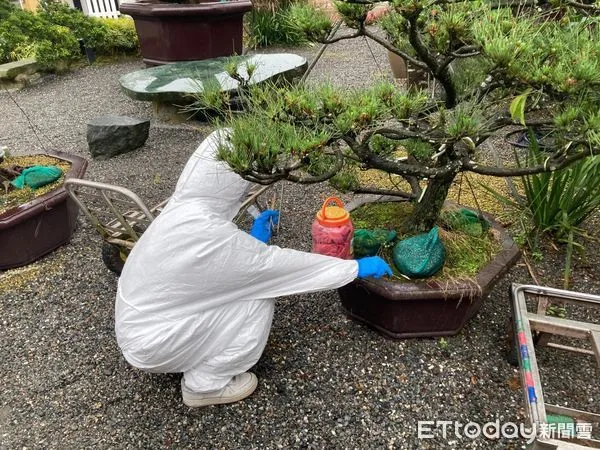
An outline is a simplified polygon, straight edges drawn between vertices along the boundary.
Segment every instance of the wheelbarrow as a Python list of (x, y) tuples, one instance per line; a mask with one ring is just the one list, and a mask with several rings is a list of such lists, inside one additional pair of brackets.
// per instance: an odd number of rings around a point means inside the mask
[[(107, 268), (115, 273), (120, 275), (127, 257), (137, 241), (155, 218), (159, 215), (169, 199), (164, 200), (153, 207), (148, 207), (140, 197), (125, 187), (104, 183), (75, 178), (70, 178), (65, 181), (65, 188), (69, 196), (77, 203), (81, 210), (103, 239), (103, 243), (101, 252), (103, 261)], [(262, 210), (257, 198), (270, 187), (262, 186), (252, 191), (242, 204), (240, 211), (233, 221), (238, 222), (246, 211), (254, 217)]]

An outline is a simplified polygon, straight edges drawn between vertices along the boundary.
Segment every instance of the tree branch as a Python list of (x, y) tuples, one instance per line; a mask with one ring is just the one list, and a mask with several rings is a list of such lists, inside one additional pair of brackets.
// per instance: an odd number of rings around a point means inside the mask
[(354, 193), (359, 194), (371, 194), (391, 196), (400, 197), (409, 200), (415, 199), (418, 197), (413, 194), (389, 189), (371, 188), (365, 187), (361, 187), (353, 190)]
[(566, 167), (571, 164), (588, 156), (599, 153), (598, 149), (594, 150), (582, 151), (557, 159), (548, 158), (545, 163), (535, 166), (516, 168), (504, 168), (489, 166), (483, 166), (473, 161), (466, 162), (462, 165), (464, 170), (484, 175), (499, 177), (510, 177), (532, 175), (545, 172), (549, 172), (559, 170)]
[(586, 4), (582, 3), (572, 0), (567, 0), (565, 3), (569, 6), (573, 7), (577, 9), (582, 9), (588, 11), (593, 11), (598, 12), (600, 11), (600, 7), (597, 6), (593, 4)]
[(403, 129), (398, 129), (385, 127), (381, 127), (373, 130), (368, 131), (364, 136), (362, 140), (364, 142), (370, 140), (374, 135), (378, 134), (389, 139), (396, 140), (401, 140), (413, 138), (433, 143), (437, 141), (429, 139), (425, 132), (417, 132), (402, 128)]
[(322, 182), (327, 180), (331, 178), (341, 171), (343, 167), (344, 161), (342, 152), (338, 150), (336, 153), (336, 161), (331, 170), (321, 175), (315, 176), (300, 177), (288, 172), (286, 178), (287, 180), (301, 184), (312, 184)]
[[(418, 177), (412, 176), (404, 176), (405, 179), (409, 184), (411, 186), (412, 194), (418, 197), (421, 195), (422, 191), (421, 186), (420, 186)], [(408, 162), (411, 164), (418, 164), (418, 162), (414, 156), (412, 155), (408, 155)]]
[(414, 176), (421, 178), (435, 178), (446, 174), (450, 172), (460, 170), (460, 162), (456, 161), (442, 167), (424, 167), (418, 164), (403, 163), (396, 160), (391, 160), (375, 154), (371, 152), (368, 146), (368, 142), (370, 138), (365, 139), (360, 143), (349, 136), (343, 136), (342, 138), (346, 143), (359, 158), (367, 169), (371, 168), (381, 170), (385, 172), (402, 176), (404, 178)]
[(352, 4), (367, 5), (372, 5), (383, 2), (383, 0), (343, 0), (345, 4), (346, 3)]
[(477, 56), (481, 54), (479, 47), (472, 45), (466, 45), (453, 52), (450, 52), (450, 56), (449, 56), (442, 60), (439, 66), (439, 70), (442, 70), (449, 66), (455, 59), (461, 58), (465, 58)]
[(333, 38), (327, 39), (320, 41), (324, 44), (331, 44), (342, 40), (351, 39), (362, 36), (364, 33), (364, 28), (362, 29), (357, 29), (356, 32), (350, 35), (344, 35)]
[(364, 35), (368, 37), (391, 52), (403, 58), (407, 61), (416, 66), (423, 69), (428, 69), (428, 65), (423, 62), (398, 49), (385, 40), (377, 36), (366, 29), (364, 29)]
[[(537, 0), (497, 0), (490, 2), (491, 9), (496, 9), (504, 7), (514, 7), (535, 6), (540, 2)], [(467, 1), (477, 1), (475, 0), (434, 0), (430, 5), (444, 5), (461, 4)]]
[(493, 81), (493, 77), (488, 76), (478, 87), (462, 97), (460, 100), (462, 102), (466, 102), (472, 99), (477, 103), (481, 102), (487, 94), (500, 87), (505, 84), (501, 81)]
[(404, 177), (411, 176), (415, 176), (419, 178), (438, 178), (452, 172), (460, 171), (461, 161), (452, 161), (445, 165), (440, 167), (425, 167), (420, 165), (416, 165), (404, 163), (387, 159), (377, 155), (371, 154), (365, 162), (369, 168), (373, 168)]
[(445, 104), (449, 108), (456, 106), (457, 96), (456, 90), (447, 66), (442, 68), (437, 60), (422, 41), (419, 32), (418, 20), (422, 11), (422, 7), (409, 15), (405, 16), (409, 24), (408, 31), (408, 39), (419, 58), (426, 63), (429, 69), (436, 79), (442, 86), (446, 94)]

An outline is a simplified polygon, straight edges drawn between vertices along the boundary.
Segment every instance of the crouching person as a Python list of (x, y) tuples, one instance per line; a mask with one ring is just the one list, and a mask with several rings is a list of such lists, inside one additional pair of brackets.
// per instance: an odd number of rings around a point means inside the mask
[(174, 193), (162, 212), (146, 230), (129, 255), (118, 283), (115, 313), (115, 325), (117, 340), (125, 359), (133, 366), (146, 371), (161, 373), (182, 372), (181, 389), (184, 404), (192, 407), (235, 402), (252, 394), (258, 383), (256, 376), (248, 371), (259, 359), (268, 339), (274, 308), (274, 299), (281, 296), (339, 288), (358, 277), (391, 275), (391, 269), (378, 257), (348, 260), (266, 245), (271, 235), (270, 223), (278, 220), (278, 211), (265, 211), (255, 221), (249, 234), (241, 230), (232, 222), (252, 184), (231, 171), (225, 163), (216, 160), (217, 146), (227, 141), (227, 130), (219, 130), (208, 136), (191, 157), (180, 176)]

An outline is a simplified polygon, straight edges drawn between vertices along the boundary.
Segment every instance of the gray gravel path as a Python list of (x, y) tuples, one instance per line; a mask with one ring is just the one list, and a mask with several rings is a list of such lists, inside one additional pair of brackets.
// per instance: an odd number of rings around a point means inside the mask
[[(437, 339), (389, 340), (345, 317), (340, 311), (336, 292), (294, 296), (278, 300), (272, 331), (265, 353), (255, 368), (261, 384), (254, 395), (242, 403), (194, 410), (184, 406), (180, 400), (179, 374), (160, 375), (144, 373), (130, 367), (121, 356), (114, 337), (114, 299), (117, 279), (101, 264), (100, 239), (82, 217), (72, 242), (25, 269), (0, 273), (0, 281), (22, 279), (22, 285), (0, 292), (0, 449), (35, 448), (323, 448), (500, 449), (523, 448), (520, 440), (461, 439), (454, 437), (418, 440), (418, 420), (444, 420), (483, 423), (496, 420), (520, 423), (523, 419), (521, 391), (514, 385), (516, 370), (504, 361), (509, 282), (531, 282), (525, 266), (518, 265), (498, 284), (480, 312), (458, 336), (447, 338), (444, 346)], [(83, 68), (12, 94), (43, 136), (47, 136), (55, 148), (89, 158), (85, 138), (85, 122), (94, 117), (110, 113), (152, 118), (148, 104), (132, 101), (118, 91), (118, 76), (142, 67), (138, 60)], [(204, 127), (172, 127), (153, 121), (149, 140), (141, 150), (106, 161), (91, 161), (85, 178), (120, 184), (130, 188), (151, 204), (169, 196), (180, 170), (208, 130)], [(550, 367), (543, 376), (551, 401), (600, 412), (599, 374), (589, 358), (542, 352), (540, 358)], [(311, 81), (328, 78), (337, 83), (360, 87), (380, 73), (364, 41), (338, 43), (328, 50), (311, 75)], [(286, 186), (281, 232), (274, 243), (305, 250), (309, 248), (309, 227), (315, 210), (328, 190), (327, 186), (302, 187)], [(16, 153), (39, 151), (39, 144), (25, 117), (4, 91), (0, 95), (0, 145), (7, 145)], [(575, 285), (588, 292), (600, 293), (598, 266), (587, 261), (576, 265)], [(560, 255), (550, 252), (539, 267), (546, 284), (560, 283)], [(370, 44), (383, 71), (388, 71), (384, 52)], [(318, 47), (297, 50), (310, 58)], [(591, 255), (600, 254), (595, 246)]]

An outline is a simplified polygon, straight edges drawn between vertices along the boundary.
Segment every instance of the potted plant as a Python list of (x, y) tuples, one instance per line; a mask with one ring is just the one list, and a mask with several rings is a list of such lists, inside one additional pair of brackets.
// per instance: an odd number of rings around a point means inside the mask
[[(337, 1), (337, 9), (353, 32), (331, 39), (337, 41), (366, 35), (428, 74), (440, 88), (435, 96), (420, 90), (401, 91), (393, 84), (384, 81), (364, 90), (350, 92), (327, 85), (280, 88), (258, 87), (251, 93), (246, 114), (231, 116), (224, 123), (232, 129), (233, 151), (222, 151), (221, 158), (246, 179), (266, 185), (283, 179), (299, 183), (316, 183), (328, 180), (339, 190), (406, 198), (412, 205), (409, 219), (404, 222), (403, 232), (415, 235), (428, 232), (438, 223), (450, 189), (461, 174), (470, 173), (494, 177), (517, 177), (559, 170), (600, 151), (600, 104), (596, 101), (600, 92), (600, 67), (597, 5), (570, 2), (540, 9), (469, 1), (417, 0), (392, 2), (387, 19), (396, 25), (386, 30), (394, 45), (364, 25), (371, 2)], [(503, 250), (470, 280), (428, 281), (401, 283), (386, 279), (359, 281), (341, 290), (343, 303), (349, 313), (395, 337), (455, 334), (481, 304), (477, 297), (486, 294), (519, 253), (505, 234), (499, 234)], [(521, 159), (520, 165), (485, 156), (481, 146), (494, 136), (507, 132), (512, 125), (543, 127), (551, 132), (544, 159)], [(359, 173), (366, 169), (375, 169), (394, 178), (391, 188), (364, 184)], [(463, 317), (445, 320), (456, 312)]]
[[(66, 177), (82, 178), (88, 165), (84, 158), (61, 152), (49, 151), (45, 153), (20, 157), (4, 156), (0, 162), (0, 179), (2, 183), (2, 192), (0, 196), (0, 264), (0, 270), (10, 269), (28, 264), (69, 241), (76, 226), (78, 207), (68, 195), (63, 185)], [(10, 188), (10, 178), (15, 166), (28, 166), (30, 165), (50, 165), (59, 167), (63, 174), (55, 181), (34, 191), (27, 187), (19, 190)]]
[(182, 61), (200, 60), (242, 53), (243, 15), (253, 8), (250, 0), (205, 1), (197, 0), (179, 1), (175, 0), (157, 1), (147, 1), (142, 0), (131, 3), (121, 3), (120, 12), (130, 16), (134, 19), (144, 63), (151, 66)]

